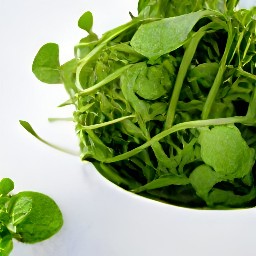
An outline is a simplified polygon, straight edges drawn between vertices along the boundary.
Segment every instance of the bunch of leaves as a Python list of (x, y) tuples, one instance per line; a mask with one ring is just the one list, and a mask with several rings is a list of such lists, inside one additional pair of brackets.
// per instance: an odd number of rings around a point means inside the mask
[[(140, 0), (138, 6), (138, 17), (131, 16), (131, 21), (109, 31), (99, 38), (92, 31), (93, 17), (88, 11), (79, 19), (78, 26), (89, 34), (75, 46), (75, 58), (63, 65), (58, 64), (59, 48), (55, 43), (48, 43), (41, 48), (35, 58), (32, 69), (37, 78), (46, 83), (62, 82), (71, 98), (60, 106), (72, 104), (76, 107), (73, 117), (80, 142), (81, 159), (91, 161), (98, 171), (112, 182), (128, 190), (146, 197), (182, 206), (198, 208), (234, 208), (256, 206), (255, 174), (256, 126), (256, 38), (256, 8), (237, 10), (237, 0), (195, 1), (158, 0)], [(35, 132), (27, 122), (25, 128), (35, 136)]]
[(61, 212), (56, 203), (48, 196), (37, 192), (29, 191), (24, 191), (15, 195), (9, 194), (14, 188), (14, 184), (12, 180), (8, 178), (3, 178), (0, 182), (0, 255), (4, 256), (8, 256), (11, 252), (13, 248), (13, 238), (24, 243), (34, 243), (42, 241), (49, 238), (59, 231), (63, 224), (63, 220)]

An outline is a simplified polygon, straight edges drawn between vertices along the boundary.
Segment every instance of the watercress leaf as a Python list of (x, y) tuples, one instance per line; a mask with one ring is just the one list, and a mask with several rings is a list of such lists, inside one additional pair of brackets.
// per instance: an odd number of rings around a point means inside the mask
[(192, 1), (188, 0), (183, 0), (182, 3), (178, 0), (140, 0), (138, 6), (138, 8), (139, 16), (146, 17), (162, 17), (160, 18), (168, 17), (172, 17), (198, 11), (199, 10), (207, 9), (216, 10), (224, 12), (225, 8), (226, 0), (196, 0)]
[(222, 208), (225, 207), (225, 208), (230, 207), (248, 207), (248, 203), (254, 199), (256, 195), (256, 192), (254, 188), (247, 194), (245, 195), (238, 195), (236, 194), (232, 191), (226, 191), (221, 189), (215, 188), (209, 194), (207, 201), (208, 205), (213, 208), (216, 207)]
[(34, 59), (32, 66), (32, 70), (36, 77), (41, 81), (45, 83), (51, 84), (55, 84), (62, 83), (62, 81), (60, 73), (59, 52), (59, 46), (55, 43), (47, 43), (40, 48), (37, 54)]
[(150, 120), (149, 113), (149, 104), (146, 102), (138, 98), (134, 91), (134, 86), (136, 81), (138, 77), (145, 68), (145, 64), (144, 62), (140, 62), (140, 63), (135, 64), (125, 71), (121, 76), (121, 86), (122, 94), (123, 92), (125, 98), (131, 105), (134, 109), (137, 114), (141, 116), (141, 117), (144, 121), (148, 121)]
[(132, 192), (137, 193), (144, 192), (142, 191), (156, 189), (172, 185), (185, 185), (189, 184), (189, 180), (188, 178), (184, 176), (166, 175), (164, 176), (162, 176), (150, 182), (143, 186), (141, 186), (132, 190)]
[(165, 68), (161, 65), (156, 65), (147, 67), (146, 63), (145, 62), (143, 67), (140, 71), (133, 87), (135, 93), (141, 97), (147, 100), (155, 100), (161, 97), (166, 95), (170, 90), (172, 86), (172, 83), (169, 77), (169, 75)]
[(178, 173), (180, 173), (180, 174), (184, 172), (184, 169), (186, 165), (199, 159), (199, 157), (197, 154), (197, 152), (195, 146), (196, 141), (197, 143), (197, 138), (194, 138), (188, 143), (183, 142), (183, 146), (182, 150), (179, 151), (177, 156), (175, 157), (176, 159), (179, 158), (179, 162)]
[(11, 215), (12, 221), (12, 225), (15, 226), (22, 222), (31, 211), (32, 209), (32, 198), (25, 196), (21, 196), (15, 201), (14, 205), (12, 205)]
[(233, 12), (238, 4), (239, 2), (239, 0), (228, 0), (230, 1), (225, 1), (226, 5), (226, 10), (229, 12)]
[(60, 67), (60, 71), (62, 79), (63, 82), (66, 90), (72, 98), (78, 91), (76, 86), (75, 84), (75, 80), (76, 74), (75, 76), (76, 71), (77, 61), (76, 59), (72, 59), (64, 64)]
[(20, 119), (20, 124), (31, 134), (36, 137), (40, 138), (29, 123), (27, 121), (21, 120)]
[(107, 158), (113, 156), (113, 149), (110, 148), (106, 146), (103, 142), (93, 131), (94, 130), (86, 130), (86, 133), (82, 131), (80, 131), (80, 137), (82, 144), (81, 143), (82, 151), (82, 155), (81, 157), (83, 160), (88, 159), (95, 159), (99, 161), (103, 161)]
[(81, 59), (82, 59), (91, 52), (93, 48), (97, 45), (98, 37), (94, 34), (89, 34), (88, 36), (82, 39), (81, 39), (79, 44), (75, 45), (74, 50), (75, 56), (78, 60)]
[[(17, 215), (16, 224), (16, 234), (15, 238), (20, 241), (26, 243), (35, 243), (47, 239), (59, 231), (63, 224), (63, 219), (62, 214), (57, 204), (51, 198), (46, 195), (36, 192), (29, 191), (25, 191), (19, 193), (11, 198), (11, 205), (13, 205), (13, 209), (10, 211), (15, 215)], [(19, 205), (15, 206), (17, 202)], [(31, 206), (31, 201), (32, 203), (32, 209)], [(26, 216), (23, 218), (24, 214)]]
[(161, 17), (161, 18), (165, 17), (166, 12), (169, 4), (167, 0), (140, 0), (138, 4), (138, 10), (139, 16), (144, 18), (155, 17)]
[(192, 172), (189, 177), (191, 184), (196, 191), (197, 195), (202, 198), (206, 200), (207, 200), (208, 196), (208, 194), (215, 184), (221, 181), (216, 172), (209, 166), (204, 164), (199, 166), (195, 169)]
[(150, 1), (151, 0), (140, 0), (138, 1), (138, 5), (137, 8), (139, 14), (146, 6), (147, 6)]
[(156, 102), (152, 103), (149, 110), (150, 118), (152, 120), (159, 120), (163, 121), (165, 118), (165, 114), (167, 111), (168, 105), (164, 102)]
[(212, 85), (217, 74), (219, 66), (219, 65), (220, 64), (212, 62), (214, 63), (204, 63), (200, 64), (192, 69), (189, 73), (188, 76), (190, 81), (197, 81), (198, 83), (199, 84), (206, 88), (210, 88)]
[(241, 178), (248, 174), (251, 171), (254, 164), (255, 151), (247, 145), (246, 141), (243, 139), (239, 130), (236, 126), (232, 125), (227, 126), (216, 126), (211, 129), (207, 130), (202, 130), (199, 138), (199, 142), (201, 146), (201, 155), (204, 162), (213, 168), (220, 177), (226, 178), (232, 180), (236, 178)]
[(32, 127), (27, 121), (22, 120), (18, 121), (20, 122), (21, 126), (27, 130), (27, 132), (28, 132), (40, 141), (49, 146), (56, 149), (61, 151), (72, 155), (76, 155), (77, 157), (78, 153), (76, 152), (74, 152), (68, 149), (63, 148), (48, 142), (40, 137), (35, 131)]
[(0, 196), (4, 196), (6, 195), (14, 189), (14, 183), (11, 179), (7, 178), (3, 178), (0, 182)]
[(158, 169), (157, 167), (158, 173), (158, 175), (160, 175), (164, 173), (168, 170), (168, 172), (170, 172), (174, 174), (177, 174), (176, 168), (178, 165), (178, 163), (176, 159), (175, 158), (171, 158), (168, 156), (166, 154), (163, 149), (161, 144), (158, 142), (156, 142), (152, 144), (152, 148), (153, 150), (158, 163)]
[(0, 233), (0, 255), (3, 256), (9, 256), (11, 252), (13, 249), (13, 244), (12, 237), (11, 233), (6, 229), (8, 228), (3, 228)]
[[(0, 227), (3, 226), (9, 225), (8, 224), (10, 221), (10, 215), (7, 210), (7, 206), (9, 202), (9, 200), (10, 199), (6, 200), (5, 204), (0, 206)], [(1, 204), (3, 203), (1, 199)], [(0, 229), (1, 231), (1, 227)]]
[(178, 48), (184, 44), (193, 28), (198, 21), (205, 16), (217, 14), (214, 11), (204, 10), (203, 11), (199, 11), (174, 17), (167, 18), (141, 25), (134, 35), (131, 41), (131, 46), (139, 53), (150, 59), (155, 59)]
[(59, 107), (63, 107), (71, 105), (75, 104), (74, 103), (74, 102), (73, 98), (71, 98), (62, 103), (57, 106)]
[(91, 12), (89, 11), (86, 12), (79, 18), (78, 23), (79, 28), (80, 28), (88, 32), (88, 33), (92, 33), (91, 32), (93, 25), (93, 16)]
[(139, 127), (130, 120), (125, 120), (121, 123), (120, 127), (121, 131), (129, 136), (135, 137), (134, 138), (136, 142), (137, 140), (138, 144), (140, 140), (144, 141), (145, 139), (145, 137), (143, 133)]
[(7, 196), (1, 196), (0, 199), (0, 209), (2, 210), (6, 209), (6, 205), (7, 205), (10, 198), (8, 194)]

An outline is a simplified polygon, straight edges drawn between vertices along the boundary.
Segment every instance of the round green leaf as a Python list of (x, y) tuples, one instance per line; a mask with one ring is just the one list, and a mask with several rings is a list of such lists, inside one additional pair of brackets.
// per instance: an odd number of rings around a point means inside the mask
[(93, 24), (93, 16), (91, 12), (89, 11), (85, 12), (79, 19), (78, 22), (78, 26), (82, 29), (88, 32), (89, 33), (91, 32)]
[(3, 178), (0, 182), (0, 194), (1, 196), (6, 195), (14, 189), (14, 183), (11, 179), (7, 178)]
[(62, 81), (60, 73), (59, 50), (59, 46), (57, 44), (53, 43), (47, 43), (40, 48), (36, 56), (33, 61), (32, 70), (36, 77), (41, 81), (45, 83), (52, 84), (57, 84), (62, 83)]
[(231, 125), (229, 126), (216, 126), (209, 130), (203, 130), (200, 135), (199, 140), (201, 147), (201, 154), (203, 161), (214, 169), (219, 175), (223, 177), (227, 177), (228, 179), (241, 178), (248, 174), (251, 170), (254, 163), (254, 159), (255, 151), (247, 145), (246, 141), (243, 139), (239, 130), (235, 125)]
[(62, 214), (59, 208), (55, 202), (51, 198), (46, 195), (37, 192), (25, 191), (19, 193), (11, 198), (11, 205), (15, 205), (16, 201), (23, 197), (32, 199), (32, 207), (30, 210), (28, 215), (16, 226), (16, 230), (17, 236), (14, 237), (20, 241), (26, 243), (35, 243), (47, 239), (52, 236), (59, 231), (63, 224), (63, 219)]

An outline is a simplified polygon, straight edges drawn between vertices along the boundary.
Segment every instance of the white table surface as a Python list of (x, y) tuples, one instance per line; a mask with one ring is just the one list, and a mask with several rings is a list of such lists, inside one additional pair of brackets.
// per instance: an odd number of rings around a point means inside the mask
[[(137, 0), (87, 0), (0, 0), (0, 116), (1, 120), (0, 131), (0, 177), (11, 177), (16, 184), (15, 191), (32, 190), (45, 193), (53, 197), (62, 209), (65, 222), (63, 229), (53, 238), (44, 242), (34, 245), (15, 244), (12, 256), (138, 256), (171, 255), (177, 256), (194, 255), (203, 256), (230, 255), (234, 256), (253, 255), (255, 238), (256, 220), (256, 210), (217, 212), (210, 211), (206, 212), (196, 211), (169, 206), (134, 196), (107, 182), (89, 166), (84, 166), (79, 158), (64, 154), (42, 144), (25, 131), (19, 124), (20, 119), (29, 121), (42, 137), (56, 144), (77, 150), (77, 141), (72, 123), (68, 124), (58, 123), (48, 123), (48, 117), (70, 116), (72, 109), (59, 109), (55, 107), (68, 98), (61, 85), (46, 85), (39, 82), (31, 73), (31, 65), (36, 52), (46, 42), (57, 42), (60, 46), (61, 63), (73, 57), (73, 47), (85, 33), (77, 27), (77, 20), (83, 12), (89, 10), (93, 12), (95, 20), (95, 32), (100, 34), (129, 20), (128, 10), (136, 15)], [(256, 0), (251, 0), (247, 3), (256, 5)]]

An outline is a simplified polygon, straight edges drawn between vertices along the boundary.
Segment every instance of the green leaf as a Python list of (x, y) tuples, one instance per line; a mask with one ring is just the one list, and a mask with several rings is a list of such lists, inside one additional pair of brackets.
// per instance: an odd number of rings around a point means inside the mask
[(167, 18), (141, 25), (133, 37), (131, 41), (131, 46), (139, 53), (150, 59), (156, 59), (161, 56), (165, 54), (173, 51), (183, 45), (188, 38), (190, 33), (195, 25), (202, 17), (217, 14), (213, 11), (203, 10), (205, 11), (200, 11), (169, 18)]
[(169, 4), (169, 1), (165, 0), (139, 0), (138, 6), (138, 10), (139, 16), (144, 18), (153, 17), (161, 17), (161, 18), (165, 17), (166, 11)]
[(10, 232), (5, 228), (0, 232), (0, 255), (3, 256), (9, 256), (13, 248), (12, 236)]
[[(26, 243), (34, 243), (42, 241), (49, 238), (55, 234), (59, 231), (63, 224), (63, 218), (60, 210), (57, 204), (51, 198), (46, 195), (36, 192), (29, 191), (25, 191), (17, 194), (12, 197), (11, 202), (13, 206), (12, 212), (15, 217), (16, 223), (16, 230), (17, 236), (14, 237), (20, 241)], [(32, 203), (32, 209), (31, 206), (31, 201)]]
[(47, 43), (40, 48), (35, 58), (34, 59), (32, 66), (32, 70), (36, 77), (41, 81), (45, 83), (51, 84), (55, 84), (62, 83), (62, 81), (60, 73), (59, 52), (59, 47), (57, 44), (53, 43)]
[(40, 141), (49, 146), (63, 152), (73, 155), (77, 156), (79, 154), (68, 149), (63, 148), (48, 142), (40, 137), (34, 130), (30, 124), (27, 121), (21, 120), (19, 121), (23, 128), (25, 128), (27, 132), (28, 132)]
[[(76, 93), (78, 92), (77, 88), (75, 84), (76, 72), (77, 61), (76, 59), (72, 59), (61, 66), (60, 69), (61, 76), (66, 90), (72, 98)], [(72, 99), (71, 97), (71, 101)]]
[(9, 204), (10, 198), (11, 197), (8, 196), (4, 197), (0, 197), (0, 229), (1, 231), (2, 227), (8, 225), (8, 224), (10, 221), (10, 214), (8, 212), (7, 208)]
[(236, 194), (232, 191), (227, 191), (215, 188), (214, 188), (212, 192), (210, 193), (208, 198), (207, 201), (208, 205), (212, 207), (217, 207), (221, 208), (226, 207), (248, 207), (248, 203), (254, 199), (256, 195), (256, 191), (254, 187), (248, 194), (244, 195), (238, 195)]
[(142, 191), (156, 189), (172, 185), (185, 185), (189, 184), (189, 180), (187, 177), (183, 176), (166, 175), (166, 176), (159, 177), (159, 178), (152, 181), (143, 186), (141, 186), (132, 190), (132, 192), (137, 193), (144, 192)]
[(209, 88), (211, 87), (217, 74), (219, 66), (219, 65), (220, 64), (212, 62), (214, 63), (206, 63), (200, 64), (192, 69), (189, 74), (189, 78), (190, 82), (192, 81), (196, 81), (201, 85), (204, 87)]
[(105, 78), (101, 80), (101, 81), (94, 85), (86, 89), (79, 92), (79, 95), (87, 95), (92, 94), (97, 92), (97, 90), (103, 86), (105, 86), (112, 81), (122, 75), (125, 71), (131, 67), (132, 67), (132, 63), (131, 65), (127, 65), (120, 68), (116, 70)]
[(19, 197), (15, 202), (15, 203), (12, 207), (11, 215), (12, 219), (12, 225), (15, 226), (22, 222), (28, 215), (31, 212), (32, 208), (32, 198), (25, 196), (21, 197)]
[(161, 65), (147, 66), (145, 62), (144, 65), (140, 71), (136, 80), (133, 87), (134, 92), (141, 97), (147, 100), (155, 100), (161, 97), (166, 95), (170, 90), (172, 86), (172, 83), (169, 77), (169, 75), (165, 68)]
[(145, 63), (144, 62), (140, 62), (127, 69), (121, 76), (121, 89), (125, 99), (129, 102), (134, 109), (137, 114), (140, 115), (143, 120), (146, 121), (150, 120), (148, 111), (149, 109), (149, 104), (146, 102), (138, 98), (134, 91), (134, 86), (138, 77), (143, 71), (145, 67)]
[(24, 128), (31, 134), (35, 137), (41, 140), (41, 139), (34, 130), (30, 124), (26, 121), (21, 120), (19, 121), (20, 123), (23, 127)]
[(0, 182), (0, 196), (4, 196), (6, 195), (14, 189), (14, 183), (11, 179), (7, 178), (3, 178)]
[(89, 11), (86, 12), (79, 18), (78, 23), (79, 28), (80, 28), (88, 32), (89, 33), (91, 32), (93, 25), (93, 16), (91, 12)]
[(87, 159), (91, 159), (91, 158), (95, 159), (99, 161), (103, 161), (107, 158), (113, 156), (113, 149), (110, 148), (105, 145), (99, 137), (95, 134), (93, 130), (86, 130), (87, 134), (82, 131), (80, 131), (80, 139), (83, 144), (82, 156), (80, 157), (84, 160)]
[(201, 155), (204, 162), (213, 168), (220, 177), (226, 178), (231, 180), (235, 178), (241, 178), (247, 175), (251, 171), (253, 166), (255, 162), (255, 151), (247, 145), (246, 141), (243, 139), (239, 130), (236, 126), (232, 125), (227, 126), (216, 126), (209, 130), (202, 130), (199, 138), (199, 142), (201, 146)]
[(170, 17), (178, 16), (180, 15), (198, 11), (199, 10), (207, 9), (218, 10), (222, 11), (226, 0), (193, 0), (195, 1), (185, 0), (182, 1), (178, 0), (140, 0), (138, 6), (138, 8), (139, 16), (146, 17), (161, 17), (159, 18)]
[(197, 195), (202, 198), (206, 200), (207, 200), (208, 194), (215, 184), (222, 180), (217, 176), (217, 174), (210, 166), (206, 165), (200, 165), (194, 170), (192, 172), (189, 177), (191, 184), (196, 191)]

